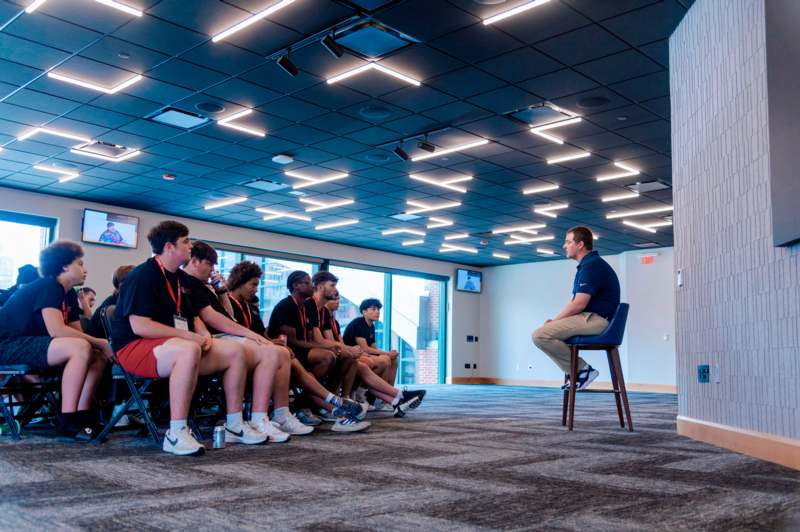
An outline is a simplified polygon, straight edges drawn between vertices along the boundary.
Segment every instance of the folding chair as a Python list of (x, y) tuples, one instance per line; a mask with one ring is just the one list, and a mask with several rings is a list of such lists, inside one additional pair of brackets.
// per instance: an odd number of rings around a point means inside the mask
[[(59, 413), (60, 404), (57, 395), (60, 391), (58, 386), (60, 377), (55, 373), (45, 372), (24, 364), (18, 365), (0, 365), (0, 416), (9, 427), (13, 439), (17, 440), (21, 439), (21, 428), (27, 425), (45, 405), (50, 406), (50, 416)], [(39, 376), (39, 382), (21, 382), (20, 379), (26, 376)], [(15, 394), (28, 394), (22, 401), (14, 398)], [(18, 406), (22, 408), (15, 414), (14, 410)]]

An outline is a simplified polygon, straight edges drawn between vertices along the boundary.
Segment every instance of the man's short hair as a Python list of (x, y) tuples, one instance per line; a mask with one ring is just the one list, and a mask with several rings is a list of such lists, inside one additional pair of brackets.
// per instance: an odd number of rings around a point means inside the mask
[(107, 224), (107, 228), (109, 228), (114, 226), (116, 225), (112, 222), (108, 222)]
[(294, 285), (298, 283), (304, 277), (310, 276), (307, 272), (300, 270), (296, 270), (291, 273), (287, 278), (287, 288), (290, 292), (293, 291)]
[(161, 222), (149, 231), (147, 238), (154, 254), (159, 255), (163, 253), (166, 243), (176, 244), (179, 238), (185, 237), (189, 235), (189, 230), (187, 226), (179, 222), (172, 220), (167, 220)]
[(248, 261), (242, 261), (234, 266), (231, 270), (227, 282), (227, 286), (229, 290), (234, 290), (245, 284), (254, 278), (260, 279), (263, 273), (259, 265), (254, 262)]
[(18, 268), (18, 275), (16, 279), (16, 285), (24, 284), (28, 284), (40, 278), (39, 272), (36, 267), (30, 264), (26, 264)]
[(200, 261), (207, 260), (213, 265), (216, 265), (218, 261), (218, 254), (212, 246), (202, 241), (195, 241), (192, 245), (190, 258), (194, 258)]
[(327, 282), (338, 282), (338, 277), (328, 271), (319, 271), (315, 273), (312, 279), (312, 285), (315, 287), (319, 286)]
[(593, 250), (593, 235), (590, 229), (586, 227), (582, 226), (577, 226), (568, 230), (567, 233), (573, 233), (573, 240), (576, 244), (583, 241), (585, 249), (589, 250)]
[(134, 269), (134, 265), (124, 265), (116, 268), (113, 274), (112, 279), (112, 284), (115, 290), (118, 291), (128, 274)]
[(41, 274), (45, 277), (57, 277), (63, 272), (63, 268), (84, 255), (82, 247), (73, 241), (62, 240), (53, 243), (41, 251), (39, 261)]
[(93, 288), (83, 286), (85, 287), (82, 287), (77, 291), (81, 294), (86, 294), (91, 293), (95, 295), (96, 297), (96, 292)]
[(382, 304), (378, 299), (374, 298), (369, 298), (362, 301), (359, 307), (360, 312), (362, 313), (370, 308), (375, 307), (381, 310)]

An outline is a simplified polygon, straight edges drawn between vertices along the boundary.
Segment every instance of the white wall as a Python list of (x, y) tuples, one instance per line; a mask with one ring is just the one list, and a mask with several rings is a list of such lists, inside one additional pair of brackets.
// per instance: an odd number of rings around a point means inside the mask
[[(570, 259), (554, 261), (484, 268), (484, 291), (480, 299), (480, 360), (476, 376), (507, 380), (546, 381), (563, 381), (563, 375), (551, 361), (531, 343), (531, 333), (547, 319), (556, 315), (570, 299), (576, 263)], [(675, 366), (673, 264), (673, 248), (661, 248), (653, 250), (631, 252), (604, 257), (620, 277), (622, 301), (631, 304), (625, 339), (620, 351), (626, 382), (636, 384), (675, 385)], [(601, 380), (609, 380), (607, 365), (604, 352), (590, 352), (583, 356), (601, 371)], [(640, 264), (641, 255), (655, 255), (653, 264)]]
[[(101, 298), (112, 291), (111, 279), (114, 268), (123, 264), (137, 264), (147, 259), (151, 253), (145, 236), (148, 229), (164, 219), (176, 219), (188, 225), (193, 238), (244, 246), (266, 250), (273, 250), (384, 267), (398, 268), (411, 271), (453, 277), (456, 268), (465, 266), (449, 262), (432, 260), (291, 236), (160, 214), (11, 189), (0, 188), (0, 210), (51, 217), (58, 219), (58, 238), (80, 241), (83, 209), (88, 207), (141, 217), (138, 249), (120, 249), (90, 244), (84, 245), (86, 262), (89, 272), (86, 284), (96, 289)], [(449, 304), (447, 345), (448, 377), (459, 377), (470, 373), (464, 369), (464, 361), (478, 361), (478, 345), (466, 343), (466, 336), (478, 334), (479, 314), (476, 295), (453, 291), (454, 279), (448, 285), (448, 300)]]

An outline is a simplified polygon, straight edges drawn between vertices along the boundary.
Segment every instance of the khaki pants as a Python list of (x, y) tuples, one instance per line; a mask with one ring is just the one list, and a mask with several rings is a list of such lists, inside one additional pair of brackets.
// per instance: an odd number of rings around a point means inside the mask
[[(571, 354), (570, 347), (563, 341), (570, 337), (579, 335), (584, 336), (596, 335), (602, 332), (608, 325), (608, 321), (595, 313), (583, 312), (576, 315), (550, 322), (542, 326), (532, 334), (533, 343), (552, 359), (562, 370), (566, 374), (570, 374), (570, 360)], [(578, 358), (578, 371), (584, 368), (586, 363), (583, 359)]]

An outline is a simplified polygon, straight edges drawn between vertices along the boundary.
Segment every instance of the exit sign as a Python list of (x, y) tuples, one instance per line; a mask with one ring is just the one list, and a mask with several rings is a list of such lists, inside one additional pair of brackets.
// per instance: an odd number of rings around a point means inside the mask
[(655, 256), (653, 255), (642, 255), (644, 256), (640, 256), (640, 264), (645, 265), (650, 265), (654, 263)]

